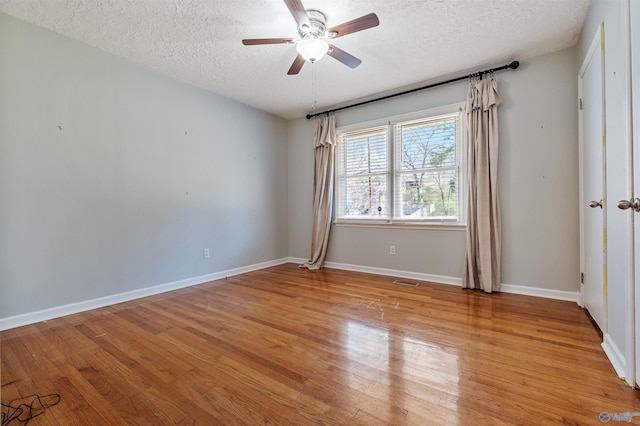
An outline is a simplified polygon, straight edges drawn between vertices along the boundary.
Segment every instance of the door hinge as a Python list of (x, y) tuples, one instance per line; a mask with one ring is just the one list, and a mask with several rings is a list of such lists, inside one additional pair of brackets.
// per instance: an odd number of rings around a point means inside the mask
[(584, 273), (580, 273), (580, 283), (583, 284), (584, 284)]
[(579, 110), (583, 110), (583, 105), (582, 98), (579, 98)]

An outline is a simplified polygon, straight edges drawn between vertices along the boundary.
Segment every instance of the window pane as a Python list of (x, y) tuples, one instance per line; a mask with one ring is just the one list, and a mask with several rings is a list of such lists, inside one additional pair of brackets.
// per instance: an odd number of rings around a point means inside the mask
[(400, 168), (404, 170), (411, 170), (432, 168), (452, 166), (456, 165), (456, 121), (455, 117), (451, 117), (444, 119), (407, 124), (400, 125), (401, 151), (401, 161)]
[(339, 217), (376, 218), (385, 218), (389, 217), (389, 213), (387, 203), (387, 179), (385, 175), (380, 176), (360, 177), (351, 177), (342, 179), (340, 183), (341, 187), (340, 193), (342, 198), (339, 203), (340, 208)]
[(420, 173), (404, 173), (396, 175), (398, 182), (397, 188), (400, 193), (396, 198), (400, 205), (397, 210), (398, 218), (407, 219), (433, 219), (456, 220), (458, 215), (457, 170), (450, 170), (424, 172)]
[(387, 168), (387, 158), (386, 129), (379, 129), (378, 131), (366, 133), (347, 135), (343, 140), (342, 146), (343, 152), (343, 174), (352, 175), (386, 172)]

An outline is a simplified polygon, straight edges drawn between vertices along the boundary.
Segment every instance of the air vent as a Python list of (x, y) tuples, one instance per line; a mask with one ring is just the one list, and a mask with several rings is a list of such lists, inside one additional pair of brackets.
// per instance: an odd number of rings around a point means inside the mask
[(414, 282), (407, 281), (401, 280), (394, 280), (393, 283), (395, 284), (408, 286), (415, 287), (419, 285), (418, 283)]

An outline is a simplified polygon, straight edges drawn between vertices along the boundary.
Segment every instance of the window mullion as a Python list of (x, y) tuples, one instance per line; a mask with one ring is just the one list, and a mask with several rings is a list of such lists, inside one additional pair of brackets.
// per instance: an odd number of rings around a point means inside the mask
[(394, 131), (395, 127), (389, 122), (387, 129), (387, 149), (389, 153), (389, 156), (387, 164), (387, 174), (388, 178), (387, 187), (388, 188), (387, 203), (389, 206), (389, 217), (392, 221), (396, 215), (395, 200), (395, 176), (394, 172), (395, 168), (395, 138)]

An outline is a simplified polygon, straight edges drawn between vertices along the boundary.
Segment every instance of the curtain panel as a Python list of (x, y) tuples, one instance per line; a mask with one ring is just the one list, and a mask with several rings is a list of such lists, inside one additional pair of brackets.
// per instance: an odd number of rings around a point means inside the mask
[(498, 191), (498, 154), (499, 148), (497, 107), (503, 102), (497, 90), (497, 82), (492, 75), (488, 79), (472, 81), (468, 91), (466, 110), (468, 129), (468, 177), (467, 238), (465, 264), (462, 279), (462, 288), (480, 289), (488, 293), (500, 290), (501, 276), (501, 215)]
[(311, 270), (320, 269), (323, 265), (327, 249), (331, 224), (333, 205), (334, 161), (334, 148), (337, 141), (337, 136), (335, 124), (335, 115), (314, 119), (314, 173), (313, 196), (313, 210), (314, 214), (312, 230), (311, 257), (307, 262), (300, 266)]

